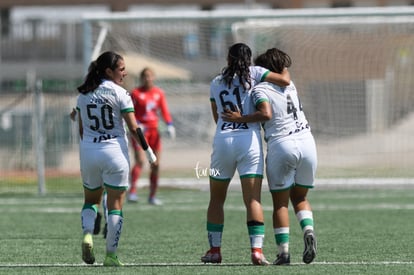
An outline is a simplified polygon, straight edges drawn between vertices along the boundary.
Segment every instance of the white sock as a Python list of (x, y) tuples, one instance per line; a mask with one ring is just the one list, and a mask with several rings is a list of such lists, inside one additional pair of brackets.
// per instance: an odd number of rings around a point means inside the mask
[(122, 230), (123, 222), (123, 218), (120, 210), (114, 210), (108, 212), (107, 228), (108, 230), (106, 240), (106, 248), (107, 252), (114, 253), (116, 252), (120, 238)]
[(210, 242), (210, 246), (213, 247), (221, 247), (222, 236), (222, 232), (213, 232), (209, 231), (208, 234), (208, 238)]
[(251, 248), (261, 248), (263, 247), (264, 235), (252, 235), (248, 236), (250, 237)]
[(103, 212), (105, 220), (105, 223), (107, 223), (108, 217), (107, 200), (107, 192), (105, 191), (104, 190), (102, 198), (102, 202)]
[(274, 228), (274, 232), (276, 241), (277, 248), (278, 250), (278, 254), (287, 253), (289, 253), (289, 242), (290, 228), (288, 227), (282, 227), (278, 228)]
[(92, 233), (94, 228), (95, 221), (97, 214), (97, 212), (92, 209), (88, 208), (84, 208), (81, 212), (81, 222), (82, 226), (83, 234)]
[(298, 220), (303, 231), (304, 232), (309, 229), (313, 230), (314, 228), (313, 215), (312, 211), (308, 210), (301, 210), (296, 214), (297, 220)]
[(278, 253), (280, 254), (287, 253), (285, 254), (289, 253), (289, 243), (282, 243), (277, 247), (278, 249)]

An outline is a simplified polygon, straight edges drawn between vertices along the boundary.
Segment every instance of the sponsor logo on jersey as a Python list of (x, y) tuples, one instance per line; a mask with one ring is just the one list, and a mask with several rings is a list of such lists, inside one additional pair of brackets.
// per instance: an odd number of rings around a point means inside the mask
[(310, 129), (310, 128), (309, 124), (298, 123), (297, 121), (296, 126), (297, 128), (289, 132), (289, 135), (300, 132), (301, 131), (305, 129)]
[(247, 123), (243, 123), (229, 122), (223, 122), (221, 129), (222, 131), (227, 130), (247, 129), (249, 129)]
[(103, 135), (98, 136), (100, 137), (95, 137), (93, 140), (94, 143), (99, 143), (103, 141), (115, 138), (116, 138), (118, 137), (113, 135), (107, 134)]

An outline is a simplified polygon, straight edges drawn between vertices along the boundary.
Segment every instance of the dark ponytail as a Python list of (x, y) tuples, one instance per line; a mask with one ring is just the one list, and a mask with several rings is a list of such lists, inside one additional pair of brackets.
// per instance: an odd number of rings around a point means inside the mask
[(223, 69), (222, 74), (225, 82), (228, 87), (230, 87), (232, 83), (234, 75), (238, 76), (240, 84), (246, 89), (250, 89), (252, 85), (251, 81), (250, 72), (249, 68), (251, 64), (252, 54), (251, 49), (246, 44), (242, 43), (236, 43), (229, 48), (227, 59), (228, 65), (227, 67)]
[(77, 88), (80, 93), (85, 94), (94, 90), (98, 87), (107, 76), (106, 73), (106, 69), (109, 68), (114, 71), (117, 67), (117, 64), (120, 59), (124, 59), (120, 55), (112, 51), (108, 51), (103, 53), (98, 57), (96, 61), (92, 61), (89, 66), (87, 75), (85, 79), (84, 83)]

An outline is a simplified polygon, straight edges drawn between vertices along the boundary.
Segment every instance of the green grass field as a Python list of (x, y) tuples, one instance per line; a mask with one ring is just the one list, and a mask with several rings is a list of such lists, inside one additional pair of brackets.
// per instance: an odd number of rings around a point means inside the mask
[[(245, 222), (245, 213), (240, 191), (230, 190), (225, 210), (226, 218), (222, 246), (223, 263), (219, 265), (205, 265), (200, 262), (200, 257), (208, 248), (205, 227), (205, 218), (209, 195), (206, 191), (162, 188), (159, 193), (165, 204), (159, 207), (150, 206), (144, 201), (135, 204), (127, 203), (124, 208), (124, 228), (118, 251), (119, 257), (127, 266), (115, 269), (102, 266), (105, 244), (102, 235), (96, 235), (94, 240), (97, 263), (91, 267), (82, 263), (80, 246), (82, 233), (80, 226), (81, 193), (68, 195), (58, 194), (41, 196), (24, 194), (0, 194), (0, 210), (2, 217), (0, 225), (1, 239), (0, 274), (114, 274), (207, 274), (392, 274), (414, 274), (414, 236), (413, 232), (414, 190), (371, 188), (362, 189), (314, 189), (309, 197), (314, 209), (315, 224), (318, 241), (318, 254), (313, 264), (305, 265), (300, 261), (303, 248), (302, 237), (298, 224), (291, 211), (291, 266), (251, 266), (249, 244)], [(275, 243), (271, 225), (271, 201), (269, 193), (264, 190), (263, 199), (266, 221), (265, 256), (272, 261), (275, 257)], [(145, 198), (147, 190), (143, 189), (140, 197)]]

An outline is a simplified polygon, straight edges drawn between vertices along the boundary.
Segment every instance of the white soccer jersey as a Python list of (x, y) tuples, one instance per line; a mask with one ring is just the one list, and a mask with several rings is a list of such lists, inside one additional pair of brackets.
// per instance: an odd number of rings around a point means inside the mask
[(82, 178), (84, 187), (90, 190), (94, 190), (105, 185), (115, 188), (127, 189), (129, 182), (129, 175), (130, 167), (128, 149), (128, 140), (126, 134), (122, 113), (127, 112), (133, 112), (134, 110), (131, 98), (127, 91), (113, 82), (105, 80), (96, 90), (85, 94), (79, 94), (77, 102), (77, 107), (83, 128), (83, 137), (80, 142), (80, 165)]
[(251, 89), (258, 83), (264, 80), (264, 79), (269, 72), (267, 69), (257, 66), (250, 66), (251, 87), (248, 91), (240, 84), (237, 75), (233, 79), (233, 83), (230, 88), (226, 84), (223, 80), (222, 75), (215, 77), (212, 81), (210, 87), (210, 100), (215, 102), (217, 106), (218, 120), (216, 130), (216, 134), (225, 134), (236, 135), (247, 131), (256, 130), (260, 130), (260, 123), (240, 123), (226, 122), (222, 120), (221, 115), (225, 108), (230, 109), (234, 111), (238, 109), (244, 114), (249, 114), (255, 111), (255, 107), (251, 99)]
[(269, 190), (272, 192), (289, 189), (291, 186), (296, 185), (309, 188), (313, 188), (317, 162), (317, 155), (315, 142), (303, 110), (294, 85), (292, 81), (291, 84), (284, 88), (268, 83), (262, 83), (254, 87), (253, 94), (253, 98), (256, 105), (266, 100), (270, 103), (272, 111), (272, 118), (264, 123), (263, 127), (265, 131), (265, 139), (267, 143), (266, 168), (266, 173), (268, 180)]
[(79, 112), (83, 127), (83, 139), (80, 141), (85, 145), (89, 143), (117, 143), (116, 139), (126, 139), (126, 133), (122, 116), (122, 112), (133, 112), (134, 110), (133, 104), (130, 95), (125, 89), (111, 81), (104, 80), (101, 84), (95, 91), (85, 94), (79, 94), (77, 102), (77, 108)]
[(302, 108), (297, 92), (296, 87), (292, 81), (288, 87), (280, 87), (271, 83), (264, 82), (255, 86), (253, 90), (253, 101), (255, 106), (261, 102), (268, 101), (271, 106), (272, 112), (272, 119), (263, 123), (263, 127), (265, 132), (265, 140), (268, 141), (272, 139), (280, 139), (299, 132), (306, 132), (311, 131)]
[(264, 162), (260, 132), (260, 123), (236, 123), (226, 122), (222, 120), (221, 115), (225, 108), (235, 110), (239, 110), (244, 114), (250, 114), (256, 110), (251, 97), (251, 89), (258, 83), (264, 80), (269, 71), (261, 67), (255, 66), (250, 66), (250, 74), (252, 83), (251, 88), (247, 91), (239, 82), (238, 77), (234, 77), (233, 82), (230, 88), (223, 82), (221, 75), (212, 80), (210, 88), (210, 100), (215, 102), (217, 107), (218, 118), (215, 136), (213, 142), (213, 152), (211, 156), (211, 168), (219, 173), (213, 177), (216, 179), (223, 180), (231, 180), (237, 168), (240, 177), (262, 177), (263, 173)]

